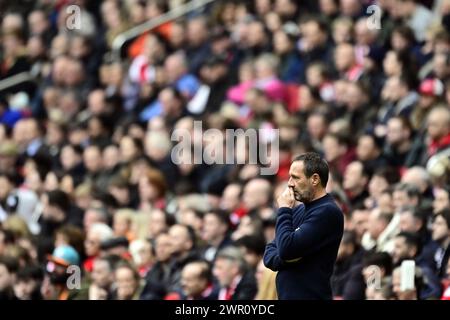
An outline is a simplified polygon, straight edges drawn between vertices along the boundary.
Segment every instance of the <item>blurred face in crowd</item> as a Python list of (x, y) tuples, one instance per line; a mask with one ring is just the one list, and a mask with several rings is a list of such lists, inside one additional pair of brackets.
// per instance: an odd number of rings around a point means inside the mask
[(119, 300), (127, 300), (132, 299), (138, 287), (138, 282), (133, 272), (130, 267), (121, 267), (116, 269), (114, 275), (115, 273), (115, 283), (117, 287), (117, 296)]
[(370, 210), (354, 210), (352, 213), (351, 220), (351, 224), (358, 238), (361, 239), (363, 235), (368, 229), (368, 223), (370, 214)]
[(364, 161), (366, 161), (374, 159), (379, 155), (379, 151), (378, 148), (375, 143), (374, 138), (368, 135), (362, 135), (358, 140), (356, 151), (357, 156), (359, 160)]
[(128, 217), (121, 215), (115, 215), (114, 218), (113, 225), (113, 229), (116, 236), (126, 236), (130, 230), (131, 226), (131, 221)]
[(172, 88), (166, 88), (158, 95), (158, 99), (161, 104), (163, 111), (164, 115), (171, 115), (175, 114), (180, 110), (181, 106), (181, 104), (179, 100), (175, 95)]
[(149, 232), (151, 237), (154, 238), (160, 234), (166, 231), (168, 226), (167, 226), (166, 222), (165, 213), (159, 209), (155, 209), (151, 211), (150, 219)]
[(410, 204), (410, 200), (406, 191), (404, 190), (394, 190), (393, 195), (393, 204), (395, 208), (396, 211), (398, 211), (402, 208)]
[(319, 3), (320, 12), (327, 15), (331, 15), (336, 12), (338, 8), (337, 3), (336, 1), (332, 0), (320, 0)]
[(355, 62), (354, 51), (354, 49), (352, 45), (348, 43), (343, 43), (336, 47), (336, 49), (334, 57), (335, 64), (338, 71), (343, 72), (347, 71), (350, 67), (352, 67)]
[(402, 68), (402, 64), (398, 61), (396, 53), (393, 51), (389, 51), (386, 55), (383, 61), (383, 67), (384, 73), (388, 76), (398, 76), (401, 74)]
[(351, 256), (354, 252), (355, 251), (355, 247), (353, 243), (349, 242), (347, 243), (343, 241), (341, 241), (338, 251), (337, 257), (337, 261), (341, 261), (346, 258)]
[(270, 185), (268, 181), (264, 179), (252, 179), (245, 185), (243, 195), (243, 201), (246, 208), (250, 210), (261, 207), (268, 204), (270, 189)]
[(381, 212), (393, 212), (394, 210), (392, 198), (392, 195), (388, 192), (383, 192), (379, 197), (377, 200), (378, 207), (380, 208)]
[(136, 145), (131, 137), (127, 136), (124, 136), (120, 141), (120, 157), (121, 161), (126, 162), (130, 161), (136, 157), (138, 155), (139, 151)]
[(79, 164), (82, 160), (80, 155), (74, 151), (73, 147), (69, 145), (66, 146), (61, 149), (60, 159), (61, 163), (64, 169), (65, 170), (69, 170), (73, 168)]
[(240, 194), (242, 189), (240, 185), (236, 184), (230, 184), (225, 188), (222, 196), (221, 203), (220, 207), (224, 210), (230, 211), (231, 212), (239, 207), (240, 203)]
[(217, 279), (221, 287), (227, 287), (231, 284), (233, 280), (239, 273), (239, 267), (238, 262), (232, 261), (228, 259), (222, 258), (217, 258), (214, 263), (213, 274)]
[(292, 49), (292, 45), (287, 34), (284, 31), (280, 30), (276, 32), (275, 32), (273, 36), (274, 48), (276, 53), (280, 55), (284, 54), (288, 52)]
[(94, 284), (101, 288), (108, 289), (114, 280), (114, 275), (107, 261), (102, 259), (95, 259), (93, 263), (93, 267), (91, 275), (92, 280)]
[(324, 116), (320, 114), (313, 114), (307, 118), (307, 126), (308, 132), (313, 139), (321, 140), (325, 134), (327, 130), (327, 124), (326, 120)]
[(100, 211), (99, 213), (99, 209), (94, 208), (90, 208), (85, 211), (85, 213), (83, 219), (83, 225), (85, 230), (89, 230), (91, 226), (95, 223), (105, 223), (106, 221), (105, 217)]
[(357, 0), (340, 0), (340, 9), (343, 14), (350, 17), (353, 17), (357, 15), (361, 12), (361, 3)]
[(203, 270), (208, 267), (202, 263), (189, 263), (183, 268), (181, 276), (181, 286), (185, 294), (189, 297), (196, 297), (200, 296), (203, 291), (207, 288), (208, 284), (208, 279), (202, 276)]
[(417, 249), (414, 247), (407, 244), (404, 237), (400, 236), (397, 236), (394, 240), (394, 248), (392, 254), (393, 262), (394, 264), (398, 264), (400, 262), (405, 259), (411, 259), (415, 257)]
[(92, 230), (86, 229), (88, 230), (84, 244), (85, 250), (87, 256), (96, 256), (100, 251), (101, 238), (99, 237), (101, 236), (96, 233), (91, 231)]
[(376, 240), (379, 236), (385, 229), (387, 225), (387, 223), (385, 219), (381, 217), (382, 214), (378, 208), (374, 208), (370, 213), (368, 221), (368, 233), (370, 234), (371, 238)]
[(157, 260), (161, 262), (166, 262), (170, 259), (173, 252), (172, 238), (171, 238), (169, 234), (160, 234), (156, 239), (156, 248), (155, 246), (156, 256)]
[(88, 96), (88, 100), (87, 105), (88, 103), (88, 109), (94, 114), (99, 114), (105, 111), (106, 106), (105, 99), (105, 94), (104, 90), (97, 89), (99, 90), (93, 90)]
[(434, 191), (433, 210), (434, 213), (438, 212), (446, 208), (449, 208), (450, 203), (449, 194), (445, 189), (440, 188), (436, 188)]
[(204, 220), (202, 233), (202, 237), (205, 241), (209, 242), (213, 242), (217, 240), (221, 239), (224, 237), (227, 230), (227, 226), (223, 223), (220, 220), (216, 215), (207, 213), (204, 217)]
[(13, 286), (14, 293), (16, 297), (20, 300), (28, 300), (32, 299), (32, 295), (34, 291), (35, 291), (38, 284), (36, 280), (32, 279), (22, 279), (20, 280), (15, 282)]
[(409, 139), (410, 133), (408, 129), (403, 127), (403, 125), (402, 121), (398, 118), (392, 118), (388, 121), (387, 126), (387, 132), (386, 139), (389, 144), (393, 146), (395, 146), (399, 145), (403, 143)]
[(205, 20), (201, 18), (197, 18), (192, 20), (188, 22), (187, 27), (187, 39), (190, 45), (194, 47), (198, 47), (204, 43), (208, 36), (208, 31)]
[(86, 148), (83, 154), (83, 158), (84, 164), (88, 170), (88, 171), (93, 173), (97, 172), (101, 169), (102, 165), (102, 158), (100, 149), (97, 147), (92, 146)]
[(130, 250), (131, 252), (133, 257), (133, 261), (137, 267), (146, 267), (150, 265), (154, 262), (154, 256), (151, 243), (149, 241), (141, 240), (134, 240), (141, 242), (141, 243), (134, 253), (131, 248)]
[(14, 281), (14, 275), (10, 273), (4, 264), (0, 264), (0, 292), (12, 286)]
[(338, 140), (335, 136), (327, 135), (323, 138), (322, 142), (325, 156), (325, 158), (328, 162), (332, 162), (338, 159), (343, 155), (344, 155), (347, 150), (346, 146), (344, 145), (340, 145)]
[(318, 23), (314, 21), (308, 21), (307, 23), (303, 23), (301, 26), (301, 31), (305, 45), (308, 49), (311, 49), (316, 48), (320, 46), (325, 42), (327, 35), (322, 31), (321, 31)]
[(343, 186), (345, 190), (354, 191), (363, 190), (367, 182), (367, 178), (363, 174), (363, 164), (358, 161), (354, 161), (348, 165), (345, 171), (344, 175)]
[(181, 48), (185, 40), (185, 29), (183, 25), (179, 23), (173, 23), (171, 29), (171, 31), (169, 41), (172, 47), (177, 48)]
[(190, 226), (194, 229), (197, 236), (201, 238), (201, 234), (203, 226), (203, 220), (202, 216), (198, 216), (193, 210), (189, 209), (182, 209), (180, 213), (179, 221), (180, 223), (185, 225)]
[(447, 224), (445, 219), (442, 216), (438, 215), (434, 220), (432, 226), (432, 239), (435, 241), (439, 242), (444, 240), (448, 238), (449, 234), (449, 228)]
[(427, 132), (429, 137), (434, 140), (437, 140), (447, 135), (450, 131), (450, 112), (446, 109), (442, 108), (438, 108), (431, 111), (428, 117), (427, 126)]
[(170, 235), (174, 254), (181, 254), (189, 252), (192, 249), (193, 245), (192, 241), (190, 238), (188, 231), (186, 227), (181, 225), (173, 225), (169, 230), (169, 235)]
[(422, 222), (414, 217), (413, 212), (409, 211), (405, 211), (400, 214), (399, 227), (400, 230), (403, 231), (415, 233), (419, 231), (420, 230), (422, 226)]
[(187, 71), (184, 59), (182, 55), (180, 54), (174, 54), (170, 56), (165, 60), (164, 68), (166, 72), (168, 79), (168, 83), (172, 83), (179, 79), (182, 75), (184, 75)]
[(448, 76), (450, 67), (447, 63), (447, 58), (445, 53), (439, 53), (433, 56), (433, 71), (437, 78), (441, 79), (445, 79), (446, 76)]
[(377, 199), (381, 194), (384, 191), (389, 187), (389, 184), (385, 177), (384, 177), (380, 175), (373, 175), (369, 182), (368, 189), (370, 196), (371, 196)]
[(102, 158), (103, 164), (106, 169), (112, 169), (118, 164), (121, 157), (119, 148), (115, 145), (111, 144), (104, 149), (102, 153)]
[(59, 222), (63, 221), (65, 218), (65, 212), (60, 208), (49, 203), (47, 194), (43, 193), (41, 197), (41, 201), (43, 206), (42, 213), (43, 218), (48, 221)]

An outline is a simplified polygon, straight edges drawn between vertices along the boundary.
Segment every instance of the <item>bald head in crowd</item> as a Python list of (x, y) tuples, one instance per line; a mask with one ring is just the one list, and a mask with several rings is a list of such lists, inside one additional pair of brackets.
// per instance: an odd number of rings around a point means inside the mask
[(428, 116), (427, 123), (427, 131), (428, 135), (433, 141), (437, 141), (450, 133), (450, 110), (446, 107), (440, 106), (431, 110)]
[(265, 179), (259, 178), (255, 178), (246, 183), (244, 189), (243, 196), (243, 200), (244, 204), (248, 210), (258, 209), (263, 207), (269, 204), (272, 192), (272, 187), (269, 181)]

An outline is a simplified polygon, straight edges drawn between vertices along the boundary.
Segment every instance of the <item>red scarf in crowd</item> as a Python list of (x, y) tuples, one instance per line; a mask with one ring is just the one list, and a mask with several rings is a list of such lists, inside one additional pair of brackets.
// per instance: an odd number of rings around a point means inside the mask
[(433, 156), (437, 151), (446, 147), (450, 145), (450, 133), (445, 136), (437, 140), (431, 142), (431, 143), (428, 148), (428, 156)]

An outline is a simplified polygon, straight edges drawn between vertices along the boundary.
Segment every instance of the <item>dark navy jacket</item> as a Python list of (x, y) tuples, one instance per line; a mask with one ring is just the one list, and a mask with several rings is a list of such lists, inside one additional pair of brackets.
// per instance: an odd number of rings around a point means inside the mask
[(332, 299), (332, 295), (330, 281), (339, 246), (343, 233), (343, 213), (334, 201), (333, 197), (328, 194), (306, 205), (302, 204), (292, 209), (284, 207), (279, 209), (276, 226), (276, 239), (267, 245), (264, 257), (264, 265), (274, 271), (278, 271), (276, 282), (277, 291), (279, 299)]

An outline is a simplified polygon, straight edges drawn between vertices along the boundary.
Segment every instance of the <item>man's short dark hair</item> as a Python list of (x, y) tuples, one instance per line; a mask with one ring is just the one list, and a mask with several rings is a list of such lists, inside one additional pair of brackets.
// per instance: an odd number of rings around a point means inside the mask
[(200, 273), (198, 274), (198, 278), (208, 280), (206, 281), (211, 282), (213, 278), (211, 263), (206, 260), (200, 259), (202, 260), (194, 260), (186, 264), (185, 267), (189, 265), (198, 265), (200, 268)]
[(262, 256), (264, 253), (266, 244), (265, 240), (263, 236), (253, 235), (247, 235), (238, 239), (235, 244), (239, 247), (240, 246), (245, 247), (249, 252)]
[(222, 210), (212, 210), (205, 213), (205, 217), (207, 215), (214, 215), (221, 223), (227, 225), (229, 228), (230, 224), (230, 220), (229, 215), (226, 211)]
[(71, 204), (70, 198), (69, 197), (64, 191), (58, 190), (47, 191), (48, 201), (49, 205), (55, 206), (67, 214), (70, 208)]
[(446, 208), (442, 210), (438, 212), (437, 212), (434, 218), (435, 219), (437, 218), (435, 217), (441, 216), (446, 222), (448, 228), (450, 228), (450, 209)]
[(416, 247), (416, 255), (419, 255), (422, 249), (422, 243), (420, 238), (417, 234), (409, 232), (401, 232), (395, 237), (399, 238), (403, 238), (405, 242), (409, 247), (414, 246), (412, 247)]
[(372, 265), (376, 265), (376, 266), (384, 268), (385, 272), (386, 275), (390, 275), (392, 272), (392, 259), (390, 255), (386, 252), (368, 252), (363, 258), (363, 267), (368, 267)]
[(318, 174), (320, 178), (322, 187), (326, 187), (328, 180), (329, 172), (329, 168), (327, 162), (318, 154), (313, 152), (309, 152), (298, 156), (294, 158), (293, 162), (300, 161), (304, 162), (304, 173), (307, 178), (311, 177), (314, 174)]

